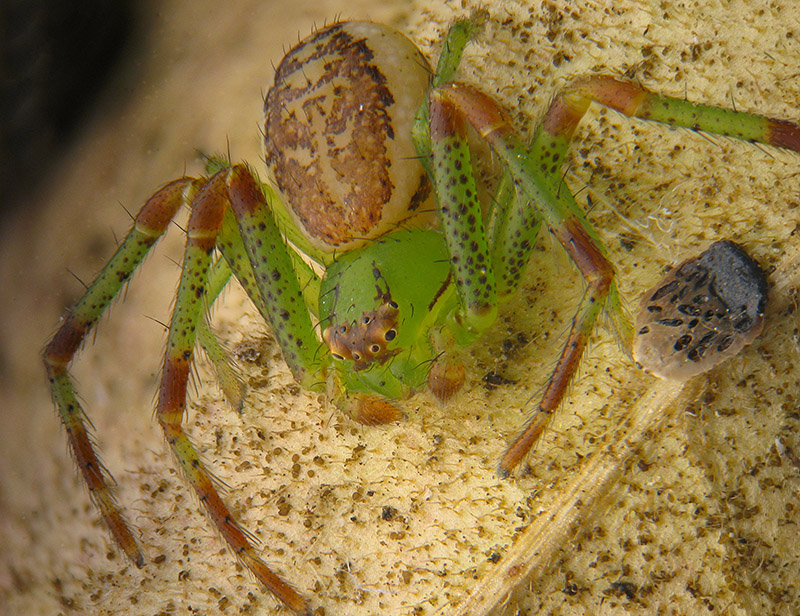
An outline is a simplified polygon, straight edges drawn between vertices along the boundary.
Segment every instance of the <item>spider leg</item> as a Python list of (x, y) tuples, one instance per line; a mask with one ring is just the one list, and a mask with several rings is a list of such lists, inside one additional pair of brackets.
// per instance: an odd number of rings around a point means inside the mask
[(563, 181), (560, 170), (576, 127), (592, 102), (597, 102), (630, 116), (800, 151), (800, 126), (790, 122), (703, 105), (696, 105), (683, 100), (654, 94), (634, 83), (607, 76), (597, 76), (578, 80), (556, 97), (547, 112), (530, 147), (521, 145), (499, 106), (489, 97), (470, 86), (449, 82), (432, 91), (430, 104), (432, 149), (435, 164), (438, 149), (452, 151), (452, 137), (463, 142), (463, 133), (458, 116), (463, 116), (489, 143), (508, 168), (516, 188), (517, 198), (500, 212), (499, 233), (493, 237), (492, 266), (500, 297), (515, 289), (522, 269), (528, 259), (540, 217), (571, 257), (587, 282), (587, 287), (572, 323), (566, 345), (548, 382), (537, 413), (503, 456), (499, 466), (500, 474), (506, 476), (519, 463), (542, 433), (548, 417), (557, 407), (576, 371), (588, 337), (601, 310), (605, 308), (613, 320), (624, 348), (629, 348), (633, 329), (623, 310), (614, 280), (614, 270), (605, 256), (605, 250)]
[(430, 129), (434, 178), (442, 227), (451, 257), (451, 266), (461, 306), (454, 316), (456, 326), (451, 328), (460, 344), (467, 344), (486, 330), (495, 320), (497, 313), (497, 298), (494, 271), (490, 263), (490, 251), (471, 161), (463, 114), (453, 105), (449, 104), (438, 94), (442, 89), (434, 89), (430, 101)]
[(529, 451), (541, 435), (552, 413), (556, 410), (576, 373), (585, 348), (600, 313), (607, 301), (612, 290), (616, 293), (613, 267), (582, 227), (576, 225), (574, 219), (566, 222), (563, 229), (555, 234), (575, 263), (587, 282), (587, 286), (571, 324), (567, 340), (553, 372), (548, 381), (536, 413), (505, 452), (498, 466), (500, 476), (507, 476)]
[[(443, 41), (439, 58), (435, 72), (432, 78), (432, 86), (437, 87), (444, 83), (454, 80), (465, 48), (469, 41), (479, 32), (486, 17), (486, 13), (482, 11), (476, 11), (471, 18), (458, 20), (451, 24)], [(429, 100), (425, 98), (417, 111), (412, 128), (412, 138), (420, 161), (430, 178), (434, 177), (431, 165), (431, 153)]]
[(98, 458), (87, 427), (88, 421), (77, 398), (68, 367), (87, 335), (154, 244), (166, 230), (170, 222), (183, 203), (187, 201), (198, 185), (198, 181), (185, 177), (168, 184), (156, 192), (146, 203), (137, 215), (132, 228), (116, 252), (80, 300), (65, 317), (60, 327), (43, 351), (43, 358), (53, 398), (66, 430), (71, 450), (92, 497), (115, 540), (129, 559), (139, 567), (143, 565), (144, 559), (112, 493), (113, 478)]
[[(636, 83), (605, 75), (598, 75), (577, 80), (557, 95), (545, 115), (529, 149), (531, 162), (538, 163), (540, 170), (548, 175), (550, 184), (561, 184), (560, 168), (577, 127), (593, 101), (629, 116), (753, 142), (800, 151), (800, 126), (788, 121), (771, 119), (758, 115), (699, 104), (650, 92)], [(592, 294), (592, 281), (587, 277), (589, 286), (573, 321), (567, 345), (547, 386), (539, 411), (508, 449), (500, 462), (500, 473), (506, 475), (516, 466), (540, 436), (547, 422), (547, 414), (555, 409), (575, 372), (586, 341), (605, 298), (605, 307), (612, 319), (625, 349), (629, 349), (632, 343), (632, 327), (623, 310), (612, 278), (608, 278), (609, 287), (607, 299), (602, 292)], [(602, 244), (585, 219), (566, 186), (556, 192), (567, 200), (575, 215), (574, 222), (565, 221), (561, 233), (548, 220), (548, 224), (586, 278), (586, 267), (597, 272), (607, 266), (607, 274), (613, 278), (613, 271), (603, 255)], [(591, 263), (582, 266), (580, 258), (590, 258)]]
[[(88, 421), (79, 403), (67, 369), (86, 336), (184, 203), (190, 203), (191, 209), (182, 274), (169, 331), (155, 415), (181, 467), (228, 545), (266, 588), (297, 614), (310, 614), (306, 602), (259, 558), (248, 533), (238, 525), (217, 491), (210, 473), (206, 470), (182, 426), (186, 405), (186, 393), (196, 337), (199, 330), (201, 342), (213, 353), (218, 344), (200, 321), (234, 271), (261, 311), (275, 325), (272, 315), (292, 314), (289, 320), (300, 329), (282, 333), (280, 327), (273, 327), (281, 343), (291, 342), (293, 354), (285, 353), (295, 375), (302, 380), (318, 347), (298, 284), (292, 273), (292, 258), (286, 249), (271, 251), (281, 236), (267, 209), (263, 194), (247, 168), (239, 166), (223, 169), (207, 180), (182, 178), (164, 186), (152, 196), (142, 208), (121, 246), (66, 318), (42, 353), (54, 400), (66, 429), (71, 449), (92, 497), (118, 545), (137, 566), (142, 567), (144, 558), (110, 488), (114, 481), (98, 458), (87, 427)], [(266, 236), (268, 246), (257, 267), (252, 268), (242, 246), (242, 235), (257, 245)], [(289, 280), (289, 286), (265, 301), (260, 278), (275, 278), (275, 272)], [(211, 268), (211, 256), (218, 243), (227, 261)], [(271, 233), (264, 234), (264, 227), (271, 225)], [(230, 210), (233, 204), (237, 217)]]
[(208, 278), (205, 301), (206, 310), (197, 321), (197, 340), (214, 366), (218, 381), (226, 398), (233, 408), (241, 411), (247, 391), (247, 386), (234, 361), (225, 347), (218, 339), (209, 324), (210, 310), (219, 294), (227, 284), (232, 274), (231, 270), (224, 258), (218, 258), (211, 268)]
[[(318, 280), (308, 266), (288, 247), (268, 206), (261, 188), (248, 168), (240, 165), (231, 168), (228, 183), (228, 193), (237, 228), (236, 233), (224, 233), (219, 248), (263, 316), (271, 324), (273, 332), (283, 352), (284, 358), (298, 383), (307, 389), (320, 390), (318, 371), (329, 358), (325, 347), (321, 347), (309, 314), (309, 305), (305, 298), (317, 288)], [(315, 310), (317, 301), (315, 297), (310, 307)], [(247, 279), (252, 271), (252, 281)], [(223, 224), (224, 230), (230, 217)]]
[[(224, 540), (264, 587), (298, 615), (310, 614), (309, 607), (296, 591), (272, 571), (259, 557), (249, 534), (240, 526), (219, 494), (209, 473), (183, 428), (187, 388), (198, 322), (204, 307), (205, 292), (212, 254), (218, 242), (223, 247), (230, 239), (220, 235), (226, 210), (232, 205), (243, 237), (266, 245), (262, 267), (253, 269), (257, 278), (275, 274), (291, 278), (291, 262), (286, 250), (278, 250), (271, 243), (270, 224), (276, 234), (277, 229), (269, 217), (263, 195), (249, 171), (244, 166), (235, 166), (217, 173), (205, 184), (193, 201), (191, 214), (187, 229), (187, 239), (182, 273), (169, 331), (156, 410), (156, 417), (177, 460)], [(283, 321), (309, 319), (308, 331), (310, 336), (310, 320), (301, 299), (299, 287), (292, 293), (280, 293), (264, 300)], [(289, 337), (298, 354), (307, 353), (303, 347), (307, 340), (296, 343), (292, 332), (275, 328), (276, 338)], [(304, 366), (297, 362), (297, 356), (286, 358), (296, 375), (305, 375)], [(299, 303), (296, 309), (286, 307)], [(232, 266), (235, 273), (241, 268)]]
[[(234, 274), (259, 312), (267, 322), (272, 322), (272, 313), (257, 282), (244, 241), (235, 216), (230, 208), (226, 208), (217, 245), (223, 256), (216, 261), (210, 271), (206, 291), (205, 306), (210, 310), (218, 295), (226, 285), (231, 275)], [(197, 339), (214, 366), (221, 386), (226, 398), (234, 408), (242, 408), (247, 387), (233, 360), (223, 344), (219, 342), (208, 324), (208, 312), (198, 319), (197, 328)], [(291, 266), (301, 288), (304, 302), (312, 314), (317, 314), (320, 280), (309, 265), (294, 251), (288, 251), (291, 261)], [(261, 189), (270, 197), (275, 198), (268, 187), (261, 185)], [(272, 253), (270, 260), (274, 260), (276, 254)], [(318, 353), (317, 360), (325, 353)], [(310, 328), (310, 322), (302, 322)]]
[[(489, 97), (472, 87), (450, 83), (433, 90), (431, 97), (431, 133), (435, 168), (440, 155), (461, 170), (460, 175), (451, 171), (441, 174), (444, 178), (461, 177), (467, 160), (462, 117), (484, 137), (509, 168), (518, 195), (505, 215), (503, 241), (509, 241), (509, 250), (494, 251), (492, 260), (499, 261), (496, 268), (506, 274), (504, 289), (511, 292), (516, 286), (522, 267), (527, 261), (538, 228), (536, 210), (569, 254), (586, 280), (587, 286), (571, 326), (567, 341), (539, 404), (537, 414), (507, 451), (500, 463), (499, 472), (505, 476), (520, 461), (540, 435), (549, 415), (556, 409), (574, 375), (594, 324), (609, 294), (616, 291), (613, 281), (614, 269), (604, 255), (599, 239), (592, 233), (581, 211), (566, 188), (562, 190), (536, 167), (529, 151), (519, 143), (498, 105)], [(455, 267), (459, 262), (483, 264), (479, 281), (489, 280), (494, 284), (494, 265), (484, 256), (482, 243), (470, 233), (469, 242), (455, 240)], [(457, 194), (447, 187), (459, 183), (445, 178), (438, 187), (446, 196), (441, 198), (442, 204)], [(457, 218), (472, 221), (474, 216), (458, 211)], [(442, 216), (446, 236), (448, 232), (448, 215), (445, 211)], [(486, 285), (476, 285), (476, 292), (486, 293)], [(456, 201), (463, 210), (464, 195)], [(471, 186), (465, 190), (468, 196), (475, 192)], [(497, 293), (493, 285), (489, 292)]]
[(550, 106), (536, 134), (531, 148), (551, 152), (563, 161), (563, 155), (572, 139), (575, 129), (592, 102), (596, 102), (628, 116), (728, 137), (792, 150), (800, 152), (800, 126), (792, 122), (764, 117), (760, 115), (693, 103), (682, 99), (656, 94), (634, 82), (607, 75), (598, 75), (575, 80), (558, 94)]

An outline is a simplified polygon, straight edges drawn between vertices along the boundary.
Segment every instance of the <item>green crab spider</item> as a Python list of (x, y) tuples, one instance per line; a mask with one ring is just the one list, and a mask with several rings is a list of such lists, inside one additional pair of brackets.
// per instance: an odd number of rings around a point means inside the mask
[[(575, 80), (555, 96), (529, 145), (519, 141), (499, 105), (474, 87), (455, 81), (462, 52), (477, 28), (473, 20), (461, 20), (449, 29), (435, 73), (419, 50), (402, 33), (370, 22), (342, 22), (320, 29), (288, 52), (281, 62), (265, 103), (266, 159), (276, 188), (260, 182), (250, 167), (212, 158), (203, 178), (182, 177), (162, 187), (144, 204), (124, 241), (79, 302), (67, 314), (42, 354), (52, 393), (78, 467), (117, 544), (138, 567), (145, 560), (110, 488), (114, 480), (99, 460), (67, 368), (87, 335), (184, 203), (191, 207), (182, 273), (170, 326), (155, 415), (181, 467), (225, 542), (264, 587), (296, 614), (311, 614), (308, 602), (261, 559), (250, 534), (236, 522), (183, 428), (187, 386), (196, 339), (219, 364), (224, 391), (234, 404), (243, 404), (243, 391), (203, 316), (233, 274), (272, 328), (291, 372), (302, 387), (326, 393), (335, 404), (363, 423), (394, 421), (400, 414), (392, 402), (427, 386), (445, 402), (463, 385), (464, 371), (452, 350), (476, 341), (495, 322), (499, 303), (515, 292), (542, 224), (571, 256), (587, 283), (560, 357), (533, 416), (498, 464), (501, 476), (509, 474), (537, 440), (573, 378), (598, 314), (606, 309), (626, 349), (635, 336), (624, 312), (606, 252), (562, 178), (562, 167), (576, 127), (593, 101), (629, 116), (800, 151), (800, 125), (657, 95), (632, 82), (601, 74)], [(487, 142), (506, 170), (489, 208), (482, 207), (470, 157), (468, 127)], [(223, 255), (212, 264), (215, 249)]]

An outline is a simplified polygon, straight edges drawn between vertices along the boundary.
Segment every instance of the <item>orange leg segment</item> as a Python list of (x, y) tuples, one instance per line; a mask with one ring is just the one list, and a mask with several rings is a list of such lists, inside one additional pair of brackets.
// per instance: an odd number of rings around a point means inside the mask
[(185, 415), (187, 384), (191, 368), (197, 323), (204, 309), (204, 293), (212, 256), (222, 225), (224, 213), (234, 199), (238, 202), (245, 198), (253, 209), (264, 210), (265, 204), (260, 190), (243, 191), (233, 189), (232, 184), (244, 174), (252, 179), (246, 168), (239, 166), (220, 171), (208, 181), (194, 200), (187, 230), (187, 240), (181, 279), (169, 331), (156, 412), (156, 417), (170, 446), (193, 488), (225, 541), (265, 588), (296, 613), (300, 615), (311, 614), (308, 605), (293, 588), (279, 577), (259, 558), (251, 536), (241, 528), (222, 499), (195, 448), (184, 431), (182, 423)]
[(88, 487), (92, 498), (117, 543), (132, 562), (141, 568), (144, 560), (131, 531), (120, 510), (112, 491), (113, 479), (98, 457), (88, 430), (86, 417), (77, 397), (68, 370), (69, 365), (89, 332), (150, 249), (166, 230), (172, 218), (194, 189), (196, 183), (190, 178), (182, 178), (168, 184), (155, 193), (147, 202), (136, 217), (133, 227), (112, 258), (76, 305), (69, 311), (58, 330), (43, 351), (43, 359), (53, 398), (67, 433), (69, 444), (77, 465)]

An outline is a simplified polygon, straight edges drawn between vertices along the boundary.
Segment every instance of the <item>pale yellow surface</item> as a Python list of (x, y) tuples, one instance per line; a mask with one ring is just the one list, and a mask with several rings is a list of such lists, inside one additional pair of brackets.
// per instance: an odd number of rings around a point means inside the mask
[[(245, 526), (261, 540), (265, 559), (309, 598), (318, 615), (484, 615), (490, 603), (476, 600), (486, 586), (501, 605), (496, 614), (800, 614), (800, 498), (798, 263), (800, 259), (800, 156), (652, 126), (594, 109), (580, 130), (566, 177), (605, 242), (631, 304), (662, 270), (725, 236), (745, 245), (767, 270), (772, 288), (764, 335), (740, 356), (698, 379), (684, 392), (639, 374), (605, 329), (596, 331), (576, 385), (521, 476), (501, 482), (493, 468), (550, 371), (583, 286), (572, 264), (545, 233), (522, 289), (481, 344), (465, 353), (469, 376), (464, 392), (445, 409), (423, 393), (406, 402), (407, 421), (383, 428), (364, 428), (293, 384), (271, 335), (238, 290), (232, 289), (217, 314), (220, 330), (241, 360), (252, 389), (241, 414), (228, 410), (203, 365), (187, 424), (206, 461), (229, 487), (227, 499)], [(127, 563), (111, 543), (70, 461), (36, 356), (63, 310), (83, 289), (67, 271), (90, 280), (130, 222), (124, 208), (135, 211), (158, 184), (201, 167), (194, 152), (230, 149), (233, 157), (258, 162), (260, 100), (283, 47), (333, 17), (370, 17), (398, 24), (431, 53), (446, 23), (470, 4), (419, 2), (384, 10), (341, 3), (324, 12), (312, 1), (283, 5), (253, 2), (160, 2), (142, 53), (130, 62), (67, 160), (42, 190), (41, 208), (4, 229), (0, 253), (3, 445), (0, 454), (0, 614), (284, 614), (221, 545), (153, 424), (151, 411), (171, 295), (175, 289), (182, 239), (176, 229), (148, 261), (75, 364), (75, 373), (105, 461), (119, 483), (119, 500), (138, 529), (147, 562), (142, 571)], [(493, 20), (470, 50), (463, 76), (503, 102), (520, 130), (527, 134), (565, 77), (603, 69), (632, 76), (652, 90), (800, 121), (800, 17), (793, 2), (710, 4), (692, 3), (601, 2), (495, 3), (488, 7)], [(603, 449), (623, 416), (638, 429), (628, 465), (618, 463), (626, 444)], [(601, 477), (621, 475), (588, 523), (583, 521)], [(489, 391), (480, 379), (492, 370), (512, 382)], [(648, 430), (656, 403), (664, 403), (664, 422)], [(531, 547), (529, 578), (519, 541)], [(563, 494), (582, 495), (574, 511)], [(570, 532), (573, 512), (582, 525)], [(541, 524), (557, 512), (559, 523)]]

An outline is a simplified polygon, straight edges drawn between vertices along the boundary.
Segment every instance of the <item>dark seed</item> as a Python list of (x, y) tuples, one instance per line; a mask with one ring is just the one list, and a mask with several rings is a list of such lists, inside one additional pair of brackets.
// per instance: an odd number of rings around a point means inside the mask
[(680, 304), (677, 308), (678, 311), (688, 316), (695, 316), (695, 317), (700, 315), (701, 311), (699, 307), (688, 304)]
[(729, 348), (735, 338), (731, 335), (727, 335), (718, 343), (717, 348), (717, 352), (723, 352)]
[(659, 300), (670, 293), (677, 289), (680, 283), (676, 280), (674, 280), (658, 289), (651, 297), (649, 301), (653, 302)]

